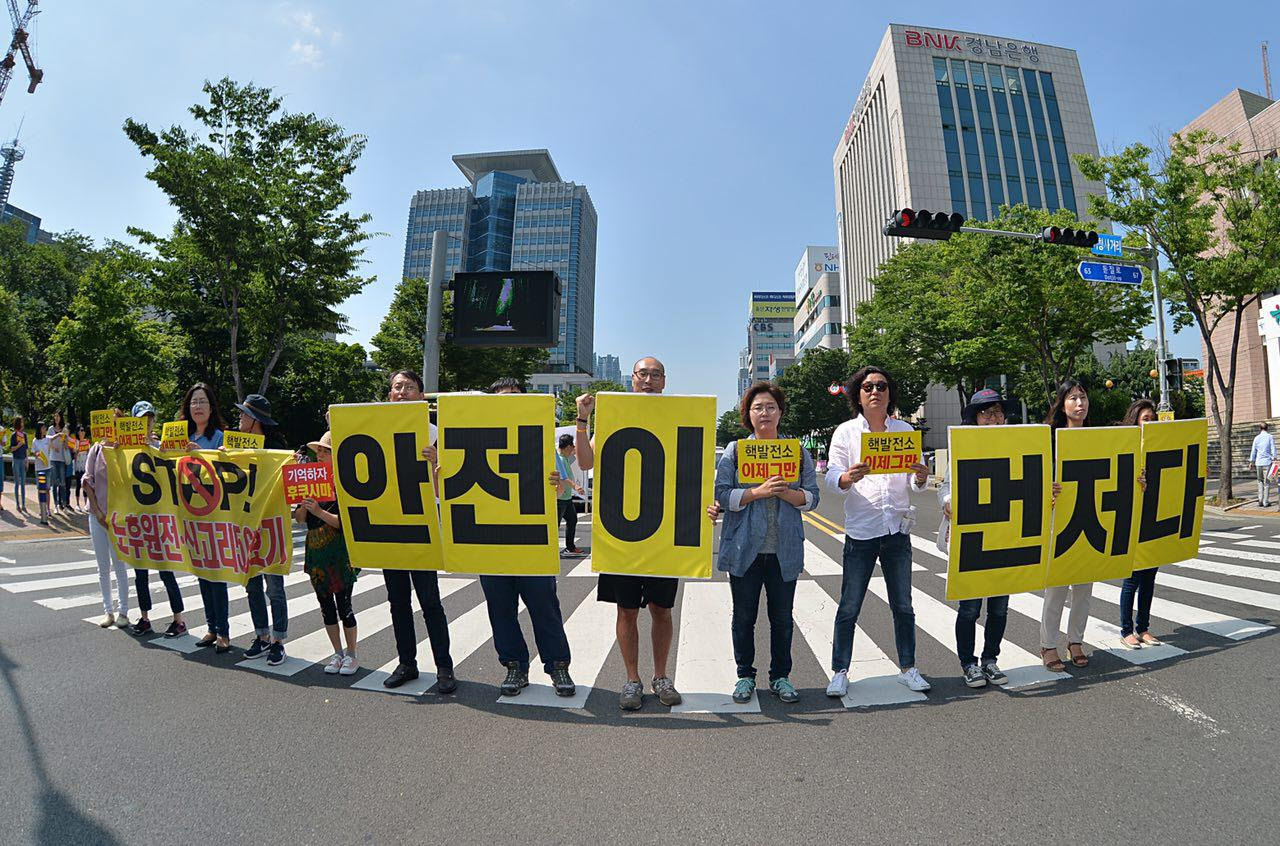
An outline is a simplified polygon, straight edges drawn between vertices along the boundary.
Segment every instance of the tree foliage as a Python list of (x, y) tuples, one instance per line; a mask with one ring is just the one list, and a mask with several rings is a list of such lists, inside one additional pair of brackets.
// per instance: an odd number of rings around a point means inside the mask
[[(556, 417), (558, 424), (563, 425), (574, 423), (577, 418), (577, 410), (576, 399), (579, 394), (577, 390), (564, 390), (557, 396), (556, 405)], [(595, 380), (587, 384), (584, 392), (594, 394), (602, 392), (624, 392), (625, 388), (621, 383), (610, 380)]]
[(787, 406), (779, 430), (797, 437), (812, 436), (825, 445), (835, 428), (850, 417), (849, 406), (843, 394), (832, 395), (829, 390), (832, 384), (842, 385), (852, 374), (853, 369), (850, 355), (841, 349), (812, 348), (804, 352), (799, 360), (779, 377), (778, 384), (785, 391)]
[(731, 409), (722, 413), (718, 419), (716, 431), (717, 446), (725, 446), (731, 441), (747, 437), (751, 432), (742, 426), (739, 411), (735, 409)]

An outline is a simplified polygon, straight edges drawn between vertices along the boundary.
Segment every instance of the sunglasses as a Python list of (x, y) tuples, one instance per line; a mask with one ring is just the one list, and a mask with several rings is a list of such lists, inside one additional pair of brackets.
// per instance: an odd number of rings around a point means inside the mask
[(880, 392), (887, 392), (889, 387), (887, 382), (881, 382), (864, 382), (861, 386), (861, 391), (865, 393)]

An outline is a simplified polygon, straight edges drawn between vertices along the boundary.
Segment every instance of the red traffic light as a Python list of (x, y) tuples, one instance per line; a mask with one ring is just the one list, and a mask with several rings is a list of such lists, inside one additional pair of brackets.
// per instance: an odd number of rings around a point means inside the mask
[(937, 240), (947, 240), (963, 226), (964, 218), (959, 213), (933, 212), (922, 209), (916, 212), (909, 208), (894, 211), (883, 228), (883, 234), (887, 236)]
[(1043, 229), (1040, 237), (1042, 242), (1069, 246), (1090, 248), (1096, 245), (1099, 239), (1097, 232), (1089, 230), (1068, 228), (1062, 228), (1051, 226)]

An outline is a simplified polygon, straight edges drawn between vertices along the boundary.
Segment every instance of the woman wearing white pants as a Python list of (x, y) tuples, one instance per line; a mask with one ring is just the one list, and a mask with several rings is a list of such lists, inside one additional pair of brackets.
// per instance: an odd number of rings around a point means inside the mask
[[(122, 629), (128, 628), (129, 592), (127, 566), (115, 555), (106, 521), (108, 483), (103, 441), (91, 446), (86, 462), (86, 468), (82, 484), (87, 493), (91, 516), (89, 521), (90, 535), (97, 563), (105, 617), (100, 624), (104, 629), (114, 625)], [(118, 600), (113, 603), (111, 587), (111, 573), (114, 568)]]
[[(1088, 617), (1093, 583), (1046, 588), (1042, 612), (1041, 631), (1042, 660), (1046, 668), (1056, 672), (1064, 672), (1065, 666), (1058, 651), (1061, 635), (1060, 626), (1064, 606), (1070, 594), (1070, 608), (1067, 631), (1067, 644), (1071, 662), (1075, 667), (1087, 667), (1090, 661), (1083, 651), (1083, 639)], [(1089, 411), (1089, 399), (1087, 391), (1079, 381), (1069, 379), (1060, 385), (1046, 421), (1055, 433), (1060, 428), (1081, 428), (1086, 425)], [(1061, 492), (1060, 484), (1055, 481), (1053, 488), (1054, 499)]]

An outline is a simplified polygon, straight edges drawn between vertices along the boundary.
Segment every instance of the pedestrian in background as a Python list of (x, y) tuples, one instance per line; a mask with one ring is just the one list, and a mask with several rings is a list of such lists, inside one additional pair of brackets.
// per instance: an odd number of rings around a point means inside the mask
[(70, 456), (66, 444), (67, 438), (64, 428), (60, 423), (61, 415), (55, 412), (54, 419), (47, 432), (49, 464), (48, 474), (53, 510), (60, 514), (66, 507), (65, 499), (67, 467)]
[(1263, 508), (1269, 507), (1269, 476), (1271, 465), (1276, 459), (1276, 445), (1273, 437), (1270, 433), (1268, 423), (1264, 421), (1259, 424), (1259, 431), (1253, 440), (1248, 461), (1254, 465), (1258, 487), (1258, 494), (1259, 506)]
[(15, 490), (14, 494), (15, 508), (21, 513), (29, 513), (26, 507), (25, 491), (29, 445), (23, 417), (19, 415), (14, 417), (14, 430), (9, 436), (9, 449), (13, 471)]
[[(1130, 648), (1140, 648), (1146, 645), (1159, 645), (1160, 641), (1149, 633), (1150, 611), (1153, 600), (1157, 568), (1136, 570), (1122, 582), (1119, 605), (1121, 634), (1123, 643)], [(1154, 403), (1149, 399), (1140, 399), (1131, 404), (1120, 425), (1131, 426), (1140, 426), (1158, 421), (1158, 415)], [(1145, 467), (1139, 472), (1138, 483), (1142, 491), (1146, 489)], [(1137, 600), (1137, 611), (1136, 622), (1133, 615), (1135, 595)]]
[(574, 455), (574, 436), (566, 433), (559, 437), (556, 458), (556, 467), (560, 474), (560, 480), (557, 484), (557, 501), (559, 512), (559, 519), (563, 519), (565, 526), (565, 553), (569, 555), (583, 555), (576, 543), (577, 512), (573, 493), (584, 493), (584, 489), (576, 480), (571, 460)]
[(42, 422), (37, 422), (34, 439), (31, 444), (37, 483), (37, 492), (40, 520), (40, 525), (48, 525), (50, 516), (49, 493), (50, 489), (49, 480), (51, 464), (49, 455), (50, 447), (46, 424)]
[(79, 426), (74, 442), (73, 478), (76, 494), (76, 510), (88, 511), (87, 503), (88, 495), (82, 496), (83, 477), (87, 466), (87, 454), (93, 444), (88, 437), (84, 426)]

